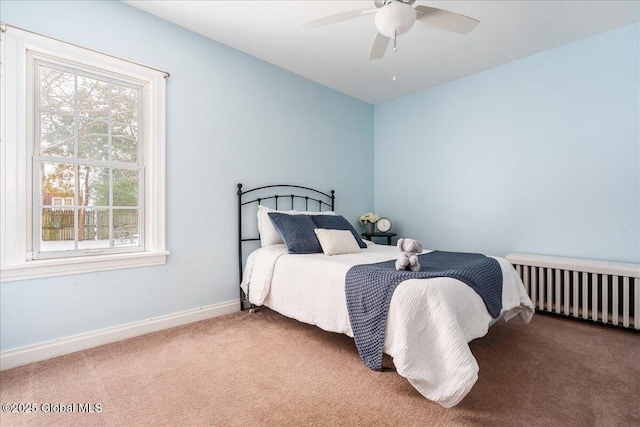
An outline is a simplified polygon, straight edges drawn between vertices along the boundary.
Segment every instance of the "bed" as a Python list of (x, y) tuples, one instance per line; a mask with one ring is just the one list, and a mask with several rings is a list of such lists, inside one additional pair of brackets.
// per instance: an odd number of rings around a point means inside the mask
[[(271, 185), (244, 191), (238, 184), (239, 260), (242, 308), (265, 306), (284, 315), (329, 331), (353, 336), (345, 294), (345, 276), (354, 265), (370, 264), (395, 259), (398, 254), (396, 247), (380, 245), (365, 240), (366, 247), (354, 252), (330, 256), (320, 253), (291, 254), (286, 244), (278, 239), (273, 230), (265, 230), (265, 221), (269, 220), (265, 213), (301, 214), (314, 215), (314, 211), (330, 216), (335, 210), (335, 192), (325, 193), (307, 187), (283, 185)], [(527, 324), (534, 314), (534, 308), (516, 271), (505, 259), (492, 257), (499, 263), (502, 276), (502, 308), (498, 318), (492, 317), (483, 301), (473, 289), (458, 280), (447, 277), (405, 280), (397, 286), (389, 304), (384, 337), (384, 352), (392, 357), (397, 373), (406, 378), (421, 395), (447, 408), (457, 405), (468, 393), (478, 379), (479, 367), (468, 345), (471, 340), (484, 336), (492, 324), (499, 320), (507, 321), (517, 316)], [(244, 237), (243, 223), (256, 214), (260, 233), (258, 237)], [(245, 258), (244, 247), (250, 241), (261, 242), (262, 246), (254, 250)], [(286, 191), (279, 195), (251, 197), (263, 191)], [(253, 215), (244, 211), (253, 205)], [(297, 200), (304, 204), (298, 209), (295, 205)], [(294, 194), (292, 190), (308, 193), (302, 195)], [(275, 202), (271, 208), (264, 206), (269, 202)], [(283, 206), (283, 200), (290, 202)]]

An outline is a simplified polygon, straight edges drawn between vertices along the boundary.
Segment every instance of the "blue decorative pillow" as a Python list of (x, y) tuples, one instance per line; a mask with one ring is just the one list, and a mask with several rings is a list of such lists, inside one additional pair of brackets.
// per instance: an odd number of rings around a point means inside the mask
[[(316, 225), (309, 215), (293, 215), (271, 212), (268, 215), (275, 227), (280, 234), (290, 254), (297, 254), (322, 253), (323, 251), (314, 231)], [(317, 215), (321, 217), (326, 215)]]
[(327, 229), (342, 230), (347, 230), (351, 232), (361, 248), (367, 248), (367, 245), (362, 240), (359, 236), (357, 231), (353, 227), (343, 216), (339, 215), (330, 216), (328, 215), (311, 215), (311, 218), (315, 224), (317, 228)]

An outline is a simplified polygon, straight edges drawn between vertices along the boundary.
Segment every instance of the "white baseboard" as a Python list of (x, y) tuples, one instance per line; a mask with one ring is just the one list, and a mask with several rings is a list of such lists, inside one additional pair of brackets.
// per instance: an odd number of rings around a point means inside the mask
[(18, 348), (0, 352), (0, 370), (5, 370), (30, 363), (44, 360), (63, 355), (153, 332), (215, 317), (239, 311), (239, 299), (227, 302), (221, 303), (186, 311), (174, 313), (167, 315), (100, 330)]

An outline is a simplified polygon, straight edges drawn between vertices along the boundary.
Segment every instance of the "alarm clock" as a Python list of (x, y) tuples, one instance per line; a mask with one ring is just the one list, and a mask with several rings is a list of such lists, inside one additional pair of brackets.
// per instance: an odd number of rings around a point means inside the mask
[(390, 231), (392, 225), (391, 221), (387, 218), (380, 218), (376, 223), (376, 227), (379, 231), (385, 233)]

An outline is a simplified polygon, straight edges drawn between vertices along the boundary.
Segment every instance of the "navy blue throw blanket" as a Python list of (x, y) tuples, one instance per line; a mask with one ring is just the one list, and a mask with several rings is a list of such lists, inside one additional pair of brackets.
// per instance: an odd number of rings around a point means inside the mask
[(418, 256), (421, 267), (420, 271), (414, 272), (407, 270), (395, 270), (395, 260), (372, 264), (356, 265), (347, 272), (345, 286), (348, 312), (357, 348), (364, 363), (372, 370), (382, 370), (382, 360), (386, 322), (390, 301), (395, 288), (403, 281), (411, 279), (419, 279), (441, 277), (450, 277), (465, 283), (481, 296), (493, 318), (498, 318), (502, 308), (502, 271), (498, 262), (481, 254), (437, 251)]

